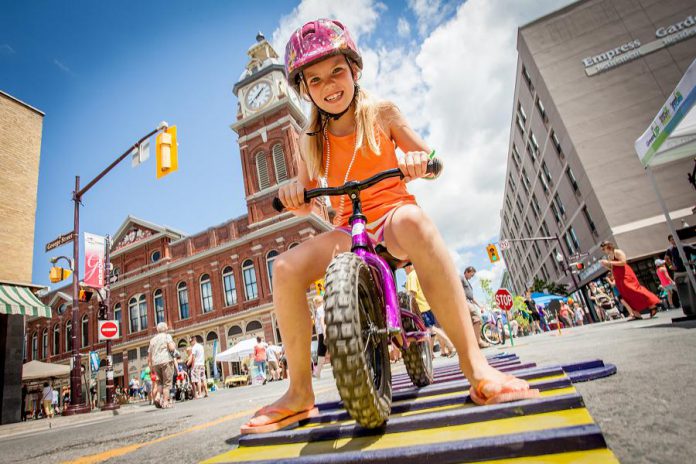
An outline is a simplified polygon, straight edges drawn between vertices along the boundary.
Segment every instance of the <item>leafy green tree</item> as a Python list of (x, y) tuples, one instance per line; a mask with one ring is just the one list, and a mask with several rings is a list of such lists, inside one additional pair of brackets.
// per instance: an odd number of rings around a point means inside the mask
[(484, 295), (485, 300), (485, 304), (490, 308), (495, 307), (495, 297), (494, 292), (492, 288), (492, 284), (490, 279), (480, 278), (479, 280), (479, 284)]
[(546, 292), (552, 294), (557, 294), (563, 296), (567, 296), (568, 294), (567, 286), (564, 284), (558, 284), (554, 282), (549, 282), (545, 280), (535, 277), (531, 288), (533, 292)]

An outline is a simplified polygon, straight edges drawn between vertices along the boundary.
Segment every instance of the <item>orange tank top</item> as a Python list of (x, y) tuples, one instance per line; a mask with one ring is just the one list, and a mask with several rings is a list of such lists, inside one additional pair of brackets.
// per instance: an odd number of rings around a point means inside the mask
[[(388, 178), (362, 191), (361, 196), (363, 213), (367, 218), (368, 225), (387, 214), (394, 208), (403, 204), (416, 204), (415, 197), (408, 192), (405, 182), (398, 178)], [(382, 129), (378, 127), (377, 132), (381, 154), (377, 155), (367, 145), (360, 149), (357, 154), (347, 180), (362, 181), (382, 171), (398, 167), (394, 143)], [(327, 177), (328, 186), (333, 187), (343, 185), (347, 170), (354, 152), (355, 144), (355, 133), (344, 136), (336, 136), (327, 131), (330, 148), (330, 164)], [(344, 196), (342, 216), (335, 219), (335, 226), (347, 226), (349, 217), (352, 213), (352, 204), (348, 197)], [(333, 195), (330, 199), (337, 216), (340, 211), (340, 202), (342, 197)], [(325, 167), (327, 151), (325, 146), (321, 167)]]

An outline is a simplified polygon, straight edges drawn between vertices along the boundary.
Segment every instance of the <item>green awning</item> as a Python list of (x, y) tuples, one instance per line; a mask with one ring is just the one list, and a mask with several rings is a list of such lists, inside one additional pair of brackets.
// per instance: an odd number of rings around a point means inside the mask
[(29, 316), (51, 318), (51, 308), (40, 301), (32, 292), (29, 288), (25, 287), (6, 284), (0, 284), (0, 313), (4, 314)]

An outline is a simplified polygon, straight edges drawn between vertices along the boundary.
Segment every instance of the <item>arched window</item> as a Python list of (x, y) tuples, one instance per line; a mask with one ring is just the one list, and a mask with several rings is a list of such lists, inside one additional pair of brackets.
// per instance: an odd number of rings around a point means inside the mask
[(236, 343), (240, 340), (239, 339), (243, 333), (243, 331), (241, 327), (237, 325), (233, 325), (233, 326), (229, 328), (227, 338), (227, 344), (228, 348), (232, 347)]
[(249, 322), (246, 327), (246, 332), (248, 333), (254, 331), (262, 330), (262, 324), (258, 321), (254, 320), (254, 321)]
[(60, 305), (58, 309), (58, 314), (61, 315), (65, 313), (67, 309), (67, 305), (68, 304), (64, 303)]
[(31, 352), (32, 354), (31, 359), (33, 360), (37, 360), (38, 356), (38, 336), (37, 332), (34, 332), (32, 336), (31, 343)]
[(216, 332), (212, 331), (211, 331), (207, 334), (206, 338), (206, 342), (213, 342), (213, 341), (218, 339), (218, 336)]
[(187, 343), (186, 339), (181, 339), (180, 341), (179, 339), (178, 345), (177, 345), (179, 349), (184, 348), (186, 348), (188, 345), (188, 341)]
[(72, 321), (69, 320), (66, 324), (65, 327), (66, 345), (65, 343), (66, 348), (66, 352), (68, 352), (72, 351)]
[(121, 304), (116, 304), (114, 307), (113, 312), (113, 316), (114, 320), (118, 321), (117, 323), (119, 328), (119, 332), (123, 331), (121, 323), (122, 319), (122, 313)]
[(268, 279), (269, 283), (269, 287), (272, 292), (273, 270), (273, 263), (275, 259), (279, 254), (276, 250), (273, 250), (268, 253), (266, 258), (267, 270)]
[(85, 347), (88, 346), (89, 342), (89, 322), (88, 315), (84, 314), (82, 318), (81, 323), (81, 347)]
[(278, 183), (287, 179), (288, 177), (287, 168), (286, 166), (284, 152), (281, 144), (277, 144), (272, 147), (273, 158), (275, 169), (276, 179)]
[(233, 269), (228, 266), (223, 271), (222, 277), (223, 279), (223, 285), (225, 297), (225, 302), (226, 306), (230, 306), (236, 304), (237, 302), (236, 286)]
[(58, 355), (60, 352), (60, 328), (59, 324), (55, 324), (53, 331), (53, 346), (52, 355)]
[(300, 245), (299, 244), (298, 242), (295, 242), (291, 244), (288, 247), (288, 249), (291, 249), (296, 247)]
[(157, 289), (153, 295), (153, 300), (155, 311), (156, 324), (161, 322), (165, 322), (165, 317), (164, 304), (163, 293), (161, 289)]
[(129, 327), (130, 333), (133, 333), (139, 331), (139, 324), (137, 304), (137, 298), (131, 298), (128, 303), (129, 317)]
[(258, 298), (258, 293), (256, 275), (255, 269), (252, 260), (245, 260), (242, 266), (243, 276), (245, 287), (245, 294), (246, 300), (250, 300)]
[(209, 312), (213, 310), (213, 306), (212, 289), (211, 282), (208, 274), (203, 274), (200, 278), (201, 301), (203, 313)]
[(144, 294), (139, 297), (138, 303), (139, 309), (140, 326), (140, 330), (146, 330), (148, 326), (147, 319), (147, 307), (146, 298)]
[(42, 334), (42, 358), (45, 358), (44, 359), (48, 357), (48, 328), (45, 328)]
[(179, 311), (180, 319), (187, 319), (190, 317), (189, 310), (189, 305), (188, 292), (187, 287), (185, 282), (180, 282), (177, 286), (177, 293), (178, 297)]
[(270, 182), (266, 157), (265, 153), (261, 152), (256, 155), (256, 163), (258, 179), (259, 190), (263, 190), (270, 187)]

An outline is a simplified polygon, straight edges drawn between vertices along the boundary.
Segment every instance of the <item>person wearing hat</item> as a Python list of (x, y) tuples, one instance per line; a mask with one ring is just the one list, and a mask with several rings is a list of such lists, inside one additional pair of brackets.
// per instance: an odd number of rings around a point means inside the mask
[(676, 289), (676, 284), (674, 280), (670, 276), (666, 266), (666, 262), (661, 259), (656, 259), (655, 262), (657, 276), (659, 280), (661, 285), (667, 294), (668, 303), (670, 308), (674, 308), (672, 292)]

